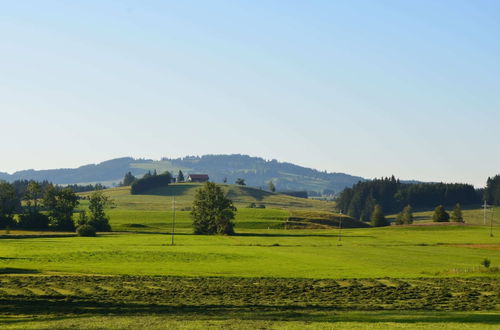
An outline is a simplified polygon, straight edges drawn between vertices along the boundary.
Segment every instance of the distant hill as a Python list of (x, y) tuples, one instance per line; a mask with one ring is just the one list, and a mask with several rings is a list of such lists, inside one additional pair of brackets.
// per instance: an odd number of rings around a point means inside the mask
[(206, 155), (204, 156), (191, 156), (173, 159), (165, 158), (159, 161), (144, 159), (136, 159), (128, 157), (114, 159), (97, 164), (91, 164), (71, 169), (33, 170), (24, 170), (9, 174), (0, 172), (0, 180), (12, 181), (20, 179), (47, 180), (57, 184), (94, 183), (102, 183), (110, 186), (118, 184), (126, 172), (130, 171), (137, 176), (141, 176), (149, 170), (160, 172), (167, 170), (176, 175), (180, 169), (186, 174), (203, 173), (210, 176), (211, 181), (221, 182), (226, 178), (228, 183), (232, 183), (238, 178), (243, 178), (249, 186), (266, 188), (269, 181), (272, 180), (278, 191), (291, 191), (304, 190), (321, 193), (325, 191), (330, 192), (339, 192), (345, 188), (366, 179), (342, 173), (329, 173), (288, 163), (275, 160), (268, 161), (262, 158), (243, 155)]

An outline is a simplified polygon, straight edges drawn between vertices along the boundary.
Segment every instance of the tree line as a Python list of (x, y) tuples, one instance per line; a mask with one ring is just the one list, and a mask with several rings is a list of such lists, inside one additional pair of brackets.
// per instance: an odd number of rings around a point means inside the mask
[(390, 178), (375, 179), (371, 181), (360, 182), (356, 184), (351, 188), (346, 188), (340, 195), (337, 200), (337, 208), (344, 213), (354, 218), (370, 222), (375, 206), (379, 205), (384, 212), (393, 213), (399, 212), (405, 206), (410, 205), (415, 208), (430, 208), (438, 205), (473, 204), (480, 203), (482, 195), (471, 185), (466, 184), (420, 183), (415, 184), (403, 183), (393, 176)]
[(54, 230), (59, 231), (73, 231), (81, 226), (89, 226), (95, 231), (110, 231), (109, 219), (104, 212), (104, 208), (110, 205), (112, 201), (99, 190), (92, 192), (89, 197), (89, 212), (79, 211), (79, 219), (75, 221), (74, 214), (79, 203), (79, 199), (72, 187), (60, 187), (47, 182), (27, 181), (18, 181), (13, 183), (0, 182), (0, 229)]
[(496, 175), (496, 176), (489, 178), (488, 178), (486, 187), (484, 190), (484, 199), (488, 204), (493, 205), (500, 205), (500, 175)]

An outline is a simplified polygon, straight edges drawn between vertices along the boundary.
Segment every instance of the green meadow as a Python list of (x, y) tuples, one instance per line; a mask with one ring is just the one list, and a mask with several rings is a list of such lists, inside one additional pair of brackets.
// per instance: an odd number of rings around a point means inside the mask
[[(500, 327), (500, 229), (495, 221), (493, 238), (489, 234), (489, 227), (481, 225), (481, 210), (477, 208), (463, 211), (467, 225), (426, 225), (430, 212), (415, 213), (418, 225), (377, 228), (338, 228), (339, 214), (334, 213), (334, 203), (308, 200), (244, 187), (225, 185), (226, 193), (232, 196), (238, 209), (234, 236), (198, 236), (192, 234), (189, 210), (197, 184), (182, 184), (156, 190), (147, 195), (130, 195), (127, 187), (110, 189), (105, 192), (114, 200), (114, 205), (108, 212), (114, 232), (100, 234), (96, 237), (56, 236), (49, 233), (2, 233), (0, 245), (0, 326), (7, 329), (34, 328), (38, 329), (71, 328), (93, 329), (108, 328), (202, 328), (265, 328), (316, 329), (321, 328), (484, 329)], [(172, 245), (173, 196), (176, 200), (174, 245)], [(354, 220), (342, 216), (343, 225), (360, 225)], [(492, 262), (489, 270), (479, 264), (486, 258)], [(251, 202), (266, 208), (248, 208)], [(84, 198), (79, 209), (88, 207)]]

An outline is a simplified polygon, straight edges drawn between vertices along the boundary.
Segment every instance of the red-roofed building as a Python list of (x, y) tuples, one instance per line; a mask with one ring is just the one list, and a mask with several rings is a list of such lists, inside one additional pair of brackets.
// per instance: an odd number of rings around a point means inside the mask
[(209, 176), (206, 174), (189, 174), (186, 181), (189, 182), (205, 182), (209, 181)]

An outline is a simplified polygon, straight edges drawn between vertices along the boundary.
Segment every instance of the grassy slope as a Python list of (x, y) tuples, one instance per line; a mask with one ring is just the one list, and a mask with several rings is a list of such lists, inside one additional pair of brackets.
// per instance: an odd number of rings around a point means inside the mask
[[(238, 209), (235, 221), (237, 230), (244, 229), (275, 229), (297, 227), (327, 228), (338, 224), (339, 215), (332, 212), (335, 204), (331, 202), (304, 199), (281, 194), (272, 193), (253, 188), (234, 185), (222, 185), (227, 194), (233, 201)], [(174, 195), (176, 202), (176, 230), (187, 233), (191, 231), (191, 221), (189, 213), (196, 189), (200, 188), (202, 184), (173, 184), (167, 187), (151, 190), (148, 194), (140, 195), (131, 195), (128, 187), (113, 188), (105, 190), (106, 194), (113, 199), (115, 207), (108, 211), (113, 229), (117, 231), (138, 231), (161, 232), (170, 231), (173, 217), (172, 209)], [(364, 226), (362, 224), (344, 216), (344, 225), (348, 227)], [(318, 218), (330, 220), (325, 224), (314, 224), (308, 221), (312, 218), (315, 222)], [(265, 209), (248, 208), (249, 203), (261, 204), (266, 205)], [(290, 225), (285, 222), (290, 216), (301, 217)], [(89, 204), (84, 199), (79, 207), (84, 208)], [(81, 193), (83, 197), (89, 193)]]
[[(162, 211), (171, 210), (173, 198), (175, 195), (177, 208), (181, 209), (190, 207), (194, 198), (195, 191), (203, 185), (192, 183), (183, 183), (181, 184), (173, 184), (166, 187), (152, 190), (146, 195), (130, 195), (129, 191), (130, 187), (123, 187), (107, 189), (105, 191), (115, 202), (119, 209), (152, 210)], [(335, 204), (331, 202), (312, 200), (299, 198), (281, 194), (273, 193), (249, 187), (233, 185), (221, 185), (226, 192), (229, 198), (232, 199), (237, 207), (247, 207), (250, 203), (263, 204), (270, 208), (306, 208), (322, 210), (333, 211)]]

